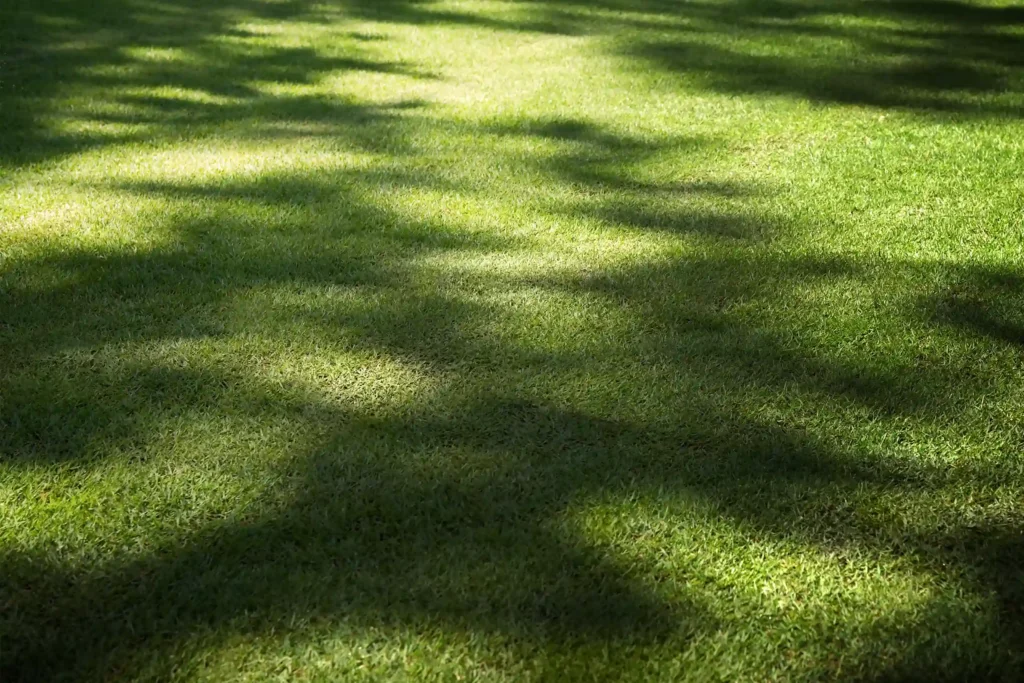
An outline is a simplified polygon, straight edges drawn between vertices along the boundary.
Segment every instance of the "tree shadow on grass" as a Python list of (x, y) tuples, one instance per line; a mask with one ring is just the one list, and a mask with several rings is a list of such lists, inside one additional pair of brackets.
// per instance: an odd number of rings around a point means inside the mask
[[(999, 644), (989, 649), (963, 644), (965, 660), (947, 659), (930, 638), (897, 656), (885, 674), (900, 678), (961, 677), (1001, 677), (1024, 663), (1024, 571), (1020, 567), (1024, 528), (1018, 512), (995, 505), (978, 516), (954, 510), (957, 501), (1018, 489), (1024, 466), (1019, 454), (1024, 435), (1015, 416), (989, 414), (981, 418), (1000, 434), (984, 457), (944, 464), (898, 455), (898, 449), (869, 453), (852, 444), (814, 438), (795, 423), (777, 427), (738, 410), (723, 410), (729, 399), (766, 389), (846, 408), (865, 421), (890, 421), (894, 431), (908, 419), (918, 424), (954, 424), (961, 431), (971, 430), (973, 403), (1005, 394), (1006, 372), (1017, 366), (1013, 353), (1019, 344), (1020, 278), (1008, 270), (917, 263), (893, 264), (813, 257), (785, 258), (744, 249), (727, 255), (701, 256), (661, 265), (646, 264), (578, 279), (552, 278), (550, 286), (606, 296), (635, 312), (647, 334), (629, 350), (649, 363), (675, 363), (700, 379), (690, 404), (697, 414), (669, 430), (694, 469), (675, 484), (713, 501), (719, 513), (760, 534), (801, 541), (823, 550), (849, 548), (910, 560), (922, 570), (968, 587), (989, 602)], [(904, 282), (909, 275), (921, 288), (945, 293), (922, 298), (895, 296), (888, 303), (896, 317), (938, 338), (938, 358), (923, 351), (882, 358), (879, 350), (863, 354), (847, 351), (841, 359), (782, 323), (786, 300), (811, 287), (869, 283), (879, 291), (900, 289), (886, 281), (895, 276)], [(940, 617), (921, 621), (904, 634), (935, 634), (944, 628)], [(917, 519), (901, 518), (897, 511), (902, 497), (929, 501), (916, 507)], [(656, 441), (648, 430), (644, 442), (649, 454)], [(1009, 341), (1011, 354), (989, 355)], [(937, 362), (954, 348), (963, 356)], [(709, 403), (707, 413), (693, 406)]]
[[(277, 21), (286, 27), (293, 22), (315, 23), (318, 15), (306, 0), (270, 3), (248, 0), (212, 3), (178, 0), (145, 3), (132, 0), (103, 0), (99, 3), (14, 0), (0, 9), (0, 127), (0, 164), (9, 169), (111, 144), (148, 141), (163, 136), (202, 135), (204, 126), (251, 123), (262, 128), (314, 121), (344, 125), (357, 108), (342, 100), (265, 93), (263, 85), (295, 86), (312, 84), (329, 74), (345, 71), (369, 72), (416, 78), (436, 77), (411, 65), (379, 60), (367, 55), (360, 42), (334, 46), (330, 55), (309, 47), (270, 45), (259, 34), (237, 28), (244, 22)], [(89, 107), (66, 104), (65, 98), (87, 99)]]
[[(372, 308), (336, 304), (331, 316), (303, 323), (302, 316), (283, 310), (287, 331), (263, 320), (268, 333), (312, 333), (326, 342), (350, 336), (355, 347), (386, 348), (440, 365), (474, 357), (459, 332), (481, 312), (456, 300), (410, 293), (411, 262), (431, 252), (510, 249), (510, 242), (460, 236), (441, 225), (404, 222), (360, 201), (352, 186), (369, 178), (399, 187), (408, 177), (362, 173), (355, 179), (341, 175), (287, 176), (209, 186), (141, 185), (126, 188), (138, 193), (288, 208), (301, 196), (307, 202), (302, 220), (293, 225), (273, 216), (257, 231), (218, 212), (216, 224), (198, 218), (175, 225), (177, 246), (142, 254), (63, 254), (32, 264), (36, 281), (12, 277), (2, 310), (5, 354), (13, 361), (6, 375), (3, 448), (9, 466), (86, 465), (92, 460), (145, 450), (147, 433), (170, 415), (242, 411), (262, 422), (308, 423), (309, 432), (336, 432), (284, 474), (294, 481), (294, 501), (240, 523), (219, 524), (135, 559), (79, 569), (38, 556), (9, 553), (4, 557), (4, 674), (14, 680), (167, 675), (173, 649), (192, 633), (265, 633), (299, 620), (394, 629), (427, 625), (503, 634), (513, 649), (659, 638), (686, 627), (681, 605), (665, 605), (600, 553), (559, 535), (547, 522), (572, 491), (561, 481), (554, 490), (535, 491), (532, 458), (557, 460), (558, 452), (542, 442), (561, 428), (610, 435), (617, 428), (570, 416), (551, 416), (541, 435), (534, 434), (536, 407), (506, 402), (434, 410), (412, 420), (373, 420), (336, 405), (320, 405), (298, 390), (247, 389), (244, 367), (185, 369), (131, 357), (139, 344), (231, 335), (215, 326), (226, 302), (259, 286), (335, 288), (385, 293)], [(444, 452), (457, 441), (493, 458), (497, 471), (466, 480), (444, 467)], [(499, 429), (522, 432), (507, 443), (473, 427), (478, 419), (503, 418)], [(424, 471), (407, 471), (409, 462), (428, 455), (439, 460)], [(87, 355), (47, 369), (53, 358), (79, 349)]]
[[(748, 183), (687, 178), (653, 180), (636, 174), (653, 160), (684, 159), (696, 152), (717, 146), (714, 141), (700, 138), (675, 138), (646, 140), (612, 132), (587, 121), (563, 118), (537, 120), (529, 119), (486, 128), (487, 132), (504, 138), (545, 140), (553, 145), (552, 153), (533, 160), (530, 164), (544, 175), (554, 179), (558, 186), (579, 189), (581, 197), (563, 203), (553, 202), (552, 209), (572, 218), (590, 217), (617, 228), (633, 231), (656, 231), (679, 235), (692, 235), (750, 241), (769, 240), (775, 229), (763, 215), (744, 217), (739, 212), (743, 202), (762, 194), (759, 189)], [(723, 208), (722, 200), (730, 200), (729, 208)]]
[(925, 298), (921, 305), (934, 322), (954, 326), (971, 334), (980, 335), (1016, 346), (1024, 345), (1024, 281), (1018, 273), (1005, 269), (987, 268), (964, 274), (945, 286), (944, 291)]
[[(406, 217), (367, 197), (371, 188), (459, 190), (449, 175), (418, 172), (397, 152), (383, 168), (361, 172), (285, 173), (219, 183), (135, 183), (116, 190), (185, 202), (185, 215), (155, 213), (153, 229), (167, 229), (175, 239), (148, 252), (71, 252), (41, 257), (4, 274), (0, 344), (5, 359), (0, 450), (9, 469), (81, 468), (116, 459), (143, 468), (152, 433), (197, 416), (235, 431), (281, 425), (306, 439), (273, 444), (288, 457), (256, 466), (271, 485), (251, 507), (171, 533), (133, 553), (123, 549), (72, 562), (59, 551), (8, 549), (2, 557), (3, 680), (171, 678), (191, 637), (210, 647), (232, 637), (298, 631), (473, 634), (495, 643), (525, 668), (562, 655), (585, 667), (592, 653), (611, 649), (684, 652), (697, 637), (732, 628), (680, 568), (670, 577), (654, 558), (627, 560), (572, 527), (572, 507), (591, 500), (628, 500), (640, 494), (668, 506), (680, 494), (698, 500), (750, 539), (907, 558), (922, 570), (983, 596), (995, 594), (999, 634), (959, 642), (942, 621), (901, 624), (881, 636), (903, 659), (894, 672), (977, 675), (1013, 669), (1022, 659), (1018, 520), (965, 520), (947, 503), (957, 490), (982, 493), (1007, 480), (1008, 458), (948, 470), (801, 426), (801, 411), (786, 408), (782, 420), (757, 411), (750, 395), (774, 405), (792, 397), (821, 407), (843, 423), (960, 420), (963, 400), (991, 389), (992, 376), (965, 378), (954, 368), (866, 351), (831, 353), (784, 314), (810, 304), (806, 291), (855, 284), (888, 290), (893, 265), (765, 251), (762, 245), (727, 240), (670, 261), (603, 268), (587, 274), (512, 276), (461, 274), (454, 286), (429, 257), (517, 253), (536, 244)], [(423, 369), (440, 387), (410, 407), (376, 410), (301, 382), (265, 376), (231, 346), (215, 357), (146, 355), (154, 343), (266, 339), (265, 355), (313, 340), (320, 354), (358, 352)], [(553, 137), (555, 156), (530, 162), (556, 182), (614, 202), (618, 192), (659, 192), (641, 179), (614, 175), (604, 158), (657, 151), (580, 121), (530, 123), (520, 135)], [(495, 332), (494, 320), (515, 329), (518, 321), (499, 299), (470, 294), (536, 292), (569, 299), (587, 334), (564, 350), (517, 342)], [(366, 113), (362, 128), (383, 127), (396, 136), (431, 124)], [(899, 517), (897, 497), (932, 498), (921, 525)], [(585, 390), (574, 396), (542, 388), (581, 381)], [(728, 220), (693, 206), (687, 221)], [(231, 319), (240, 301), (260, 314)], [(728, 186), (730, 197), (752, 197), (749, 188)], [(625, 329), (609, 323), (609, 311), (620, 313)], [(937, 281), (925, 265), (919, 283)]]
[(567, 27), (586, 26), (611, 37), (618, 53), (646, 68), (655, 67), (686, 78), (688, 83), (728, 93), (793, 96), (819, 103), (859, 105), (941, 115), (971, 115), (1018, 118), (1022, 110), (1024, 87), (1024, 18), (1018, 8), (956, 1), (914, 2), (884, 2), (837, 0), (828, 2), (732, 0), (696, 3), (661, 0), (603, 0), (597, 3), (563, 0), (540, 4)]
[[(181, 547), (163, 548), (141, 560), (83, 575), (24, 559), (6, 562), (5, 575), (17, 582), (10, 611), (25, 630), (9, 639), (5, 663), (10, 676), (40, 679), (47, 673), (71, 673), (80, 678), (111, 669), (128, 673), (138, 650), (150, 655), (201, 628), (221, 637), (233, 633), (266, 633), (299, 622), (348, 629), (451, 629), (504, 636), (512, 649), (583, 646), (594, 641), (645, 642), (707, 622), (698, 609), (664, 604), (603, 555), (548, 528), (566, 490), (550, 490), (536, 478), (542, 474), (522, 458), (559, 456), (537, 440), (536, 411), (523, 405), (477, 406), (476, 413), (446, 422), (439, 416), (399, 423), (375, 422), (326, 409), (316, 419), (346, 426), (307, 460), (308, 474), (298, 476), (296, 499), (272, 515), (208, 530)], [(436, 462), (427, 470), (410, 467), (420, 456), (441, 457), (450, 444), (470, 438), (476, 448), (490, 448), (496, 471), (467, 477)], [(467, 419), (493, 420), (496, 414), (506, 416), (501, 428), (521, 431), (508, 442), (474, 434)], [(553, 416), (547, 419), (560, 429), (573, 422), (588, 432), (594, 423)], [(70, 638), (79, 644), (72, 650), (60, 648)]]
[[(341, 328), (368, 329), (361, 316), (378, 321), (360, 341), (391, 356), (418, 359), (453, 372), (490, 375), (495, 381), (445, 393), (410, 413), (380, 417), (313, 398), (298, 387), (272, 390), (243, 382), (238, 374), (153, 367), (106, 379), (157, 411), (242, 406), (266, 423), (284, 419), (312, 433), (330, 433), (279, 472), (285, 494), (257, 513), (213, 525), (136, 558), (76, 569), (44, 557), (10, 553), (5, 558), (5, 675), (13, 680), (165, 675), (182, 640), (199, 632), (215, 642), (232, 634), (258, 635), (305, 624), (324, 629), (449, 630), (487, 634), (525, 662), (547, 650), (586, 657), (587, 647), (685, 647), (690, 637), (723, 627), (696, 594), (667, 593), (651, 583), (661, 571), (644, 563), (624, 565), (559, 524), (572, 503), (593, 498), (694, 494), (756, 538), (780, 538), (824, 548), (848, 547), (911, 558), (927, 571), (960, 576), (982, 594), (994, 589), (1003, 600), (999, 616), (1012, 661), (1020, 659), (1020, 529), (1010, 520), (1000, 529), (975, 526), (940, 512), (938, 529), (925, 533), (872, 519), (892, 495), (945, 492), (950, 485), (976, 487), (1005, 478), (1005, 470), (950, 473), (888, 460), (819, 440), (809, 432), (729, 411), (721, 400), (751, 387), (810, 381), (812, 392), (854, 399), (880, 415), (917, 413), (906, 392), (893, 393), (888, 377), (863, 378), (870, 390), (824, 379), (854, 372), (779, 346), (764, 352), (775, 332), (745, 330), (713, 303), (726, 291), (786, 290), (786, 282), (825, 276), (835, 265), (778, 263), (776, 272), (709, 259), (698, 276), (693, 263), (678, 268), (676, 289), (665, 296), (666, 278), (622, 279), (614, 297), (634, 297), (635, 312), (686, 332), (667, 346), (658, 330), (631, 350), (614, 341), (605, 350), (626, 362), (653, 359), (701, 382), (702, 392), (685, 395), (672, 422), (645, 423), (599, 416), (502, 391), (503, 375), (485, 356), (503, 356), (507, 369), (531, 365), (538, 374), (563, 374), (566, 364), (555, 355), (545, 360), (493, 341), (465, 340), (458, 332), (497, 311), (450, 305), (446, 316), (427, 315), (411, 321), (417, 310), (432, 310), (420, 296), (393, 299), (371, 312), (337, 310), (334, 318), (319, 318), (324, 338)], [(952, 665), (926, 648), (902, 665), (915, 675)], [(965, 674), (997, 670), (1008, 662), (982, 659), (962, 662), (953, 670)], [(425, 346), (401, 331), (411, 324), (441, 346)], [(592, 359), (595, 383), (610, 372), (602, 355)], [(941, 392), (944, 386), (919, 377), (920, 389)], [(733, 338), (733, 349), (712, 349), (725, 338)], [(54, 411), (71, 418), (73, 407), (56, 405)], [(703, 310), (714, 325), (704, 325), (693, 313)], [(664, 296), (652, 303), (650, 287)], [(87, 429), (72, 419), (70, 430)]]
[[(870, 2), (677, 3), (634, 0), (582, 4), (574, 1), (522, 3), (525, 14), (443, 10), (428, 2), (365, 3), (353, 0), (330, 6), (330, 22), (342, 16), (396, 24), (475, 25), (496, 30), (599, 33), (611, 38), (616, 52), (648, 70), (652, 64), (719, 91), (797, 96), (813, 101), (898, 108), (921, 112), (1018, 116), (1022, 89), (1020, 17), (1014, 10), (953, 2), (880, 3)], [(17, 0), (1, 9), (0, 160), (8, 169), (104, 145), (148, 140), (160, 135), (201, 134), (203, 125), (242, 121), (257, 123), (318, 120), (340, 122), (347, 112), (306, 98), (269, 95), (260, 90), (261, 82), (301, 86), (338, 71), (365, 71), (417, 78), (435, 77), (413, 65), (382, 61), (367, 54), (373, 43), (352, 35), (352, 46), (328, 55), (306, 47), (268, 46), (240, 24), (265, 20), (317, 23), (325, 10), (300, 0), (274, 3), (239, 0), (213, 5), (183, 0), (141, 4), (130, 0), (105, 0), (101, 5)], [(658, 214), (625, 216), (657, 226), (673, 220)], [(63, 101), (68, 96), (105, 103), (86, 110)], [(169, 88), (194, 94), (199, 100), (177, 94), (137, 92)]]
[[(931, 113), (1018, 117), (1024, 85), (1020, 11), (956, 2), (760, 2), (684, 3), (629, 0), (525, 2), (520, 13), (439, 9), (433, 2), (349, 0), (324, 7), (297, 0), (274, 3), (240, 0), (213, 4), (182, 0), (141, 3), (130, 0), (103, 0), (102, 4), (15, 0), (0, 10), (0, 126), (0, 162), (9, 169), (109, 144), (144, 141), (160, 134), (198, 134), (195, 125), (262, 119), (306, 121), (310, 115), (309, 100), (267, 95), (259, 90), (259, 83), (307, 84), (338, 70), (366, 71), (418, 78), (435, 76), (414, 66), (378, 60), (366, 54), (373, 44), (351, 33), (352, 45), (340, 54), (326, 55), (309, 48), (269, 46), (240, 24), (265, 20), (314, 23), (346, 17), (398, 24), (473, 25), (496, 30), (566, 33), (589, 32), (609, 37), (616, 52), (645, 70), (653, 65), (716, 91), (797, 96), (816, 102), (853, 104)], [(173, 95), (132, 92), (170, 87), (222, 102), (204, 102)], [(69, 96), (107, 103), (85, 110), (62, 101)], [(647, 223), (660, 224), (664, 219), (647, 216)]]

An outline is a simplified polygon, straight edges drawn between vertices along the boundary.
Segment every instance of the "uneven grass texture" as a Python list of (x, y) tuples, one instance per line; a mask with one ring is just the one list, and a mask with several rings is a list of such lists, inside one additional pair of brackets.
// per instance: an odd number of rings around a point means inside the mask
[(1024, 8), (995, 0), (454, 0), (1, 0), (0, 38), (0, 681), (715, 681), (1016, 679), (1024, 670)]

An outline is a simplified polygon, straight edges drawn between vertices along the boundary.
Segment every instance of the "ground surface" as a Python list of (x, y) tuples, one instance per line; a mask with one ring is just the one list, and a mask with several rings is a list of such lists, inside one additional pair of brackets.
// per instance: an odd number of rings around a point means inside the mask
[(1014, 678), (1024, 664), (1024, 247), (1024, 10), (993, 2), (570, 0), (436, 3), (393, 0), (3, 0), (0, 20), (0, 680), (674, 680)]

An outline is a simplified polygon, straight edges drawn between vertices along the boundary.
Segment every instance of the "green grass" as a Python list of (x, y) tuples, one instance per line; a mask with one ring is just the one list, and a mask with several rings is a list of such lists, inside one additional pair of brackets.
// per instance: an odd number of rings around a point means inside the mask
[(555, 0), (416, 2), (409, 0), (3, 0), (0, 28), (0, 680), (575, 681), (1016, 679), (1024, 664), (1024, 13), (1010, 2), (843, 0)]

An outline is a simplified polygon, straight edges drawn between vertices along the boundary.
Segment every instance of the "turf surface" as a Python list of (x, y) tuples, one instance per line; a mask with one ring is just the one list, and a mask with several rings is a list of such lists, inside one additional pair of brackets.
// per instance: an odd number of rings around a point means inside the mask
[(1015, 679), (1024, 668), (1024, 247), (1024, 10), (1008, 2), (844, 0), (575, 0), (414, 2), (410, 0), (3, 0), (0, 24), (0, 680), (591, 681), (899, 679)]

